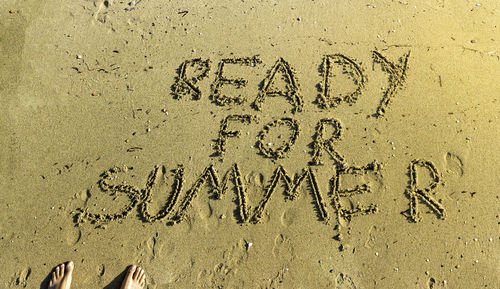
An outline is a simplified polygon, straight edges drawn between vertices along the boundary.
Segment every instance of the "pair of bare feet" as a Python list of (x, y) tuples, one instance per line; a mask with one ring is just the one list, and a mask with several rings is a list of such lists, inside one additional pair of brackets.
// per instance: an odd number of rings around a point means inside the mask
[[(48, 289), (70, 289), (72, 278), (72, 274), (74, 266), (73, 262), (71, 261), (64, 264), (58, 265), (54, 270), (50, 278)], [(132, 264), (128, 269), (125, 277), (121, 285), (120, 289), (140, 289), (144, 288), (145, 282), (145, 273), (143, 269)]]

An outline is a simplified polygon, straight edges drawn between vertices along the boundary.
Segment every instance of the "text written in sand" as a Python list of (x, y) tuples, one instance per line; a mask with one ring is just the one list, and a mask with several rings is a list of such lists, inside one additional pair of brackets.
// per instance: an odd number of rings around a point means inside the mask
[[(126, 205), (115, 213), (96, 213), (87, 208), (81, 208), (76, 218), (77, 222), (90, 222), (99, 225), (122, 219), (135, 209), (144, 222), (154, 222), (162, 220), (171, 225), (181, 222), (189, 213), (192, 202), (203, 191), (207, 191), (212, 199), (223, 200), (230, 190), (234, 191), (233, 199), (236, 203), (235, 216), (239, 223), (259, 223), (266, 212), (270, 200), (279, 188), (284, 188), (285, 200), (294, 201), (307, 190), (312, 198), (312, 208), (319, 220), (328, 224), (349, 222), (353, 217), (377, 213), (380, 206), (373, 202), (352, 202), (348, 205), (340, 200), (353, 198), (357, 195), (368, 195), (374, 193), (369, 182), (362, 182), (350, 187), (343, 185), (342, 181), (345, 177), (370, 175), (375, 179), (383, 177), (382, 164), (376, 161), (360, 166), (351, 164), (336, 147), (345, 133), (341, 120), (330, 117), (317, 119), (311, 145), (311, 159), (306, 167), (292, 175), (276, 161), (288, 157), (299, 135), (301, 123), (291, 117), (276, 117), (261, 126), (261, 130), (256, 136), (255, 147), (261, 156), (271, 159), (276, 165), (269, 182), (262, 192), (250, 192), (263, 197), (258, 201), (250, 202), (246, 182), (239, 164), (235, 163), (224, 173), (220, 173), (213, 164), (207, 166), (188, 189), (184, 190), (185, 180), (185, 168), (181, 163), (172, 173), (173, 185), (165, 203), (154, 213), (151, 208), (152, 187), (166, 179), (158, 177), (168, 175), (166, 166), (155, 166), (142, 186), (113, 183), (117, 175), (129, 174), (134, 168), (125, 166), (111, 168), (103, 173), (98, 182), (101, 191), (112, 195), (123, 194), (129, 199)], [(196, 102), (206, 96), (216, 105), (234, 108), (248, 103), (257, 114), (239, 113), (230, 113), (220, 120), (219, 127), (211, 157), (223, 160), (229, 140), (240, 137), (242, 131), (232, 128), (234, 124), (254, 125), (259, 119), (258, 112), (263, 110), (271, 97), (281, 97), (285, 99), (294, 115), (303, 112), (305, 99), (301, 91), (297, 75), (291, 64), (283, 58), (278, 58), (259, 85), (259, 89), (254, 97), (225, 93), (223, 88), (231, 86), (236, 90), (247, 86), (248, 81), (243, 78), (225, 76), (227, 69), (232, 66), (254, 68), (263, 62), (257, 56), (234, 58), (224, 58), (219, 61), (209, 91), (203, 91), (199, 84), (209, 79), (211, 64), (209, 59), (196, 58), (183, 61), (178, 68), (172, 89), (174, 99), (189, 98)], [(321, 110), (328, 110), (342, 103), (355, 104), (366, 87), (368, 78), (362, 64), (354, 59), (343, 54), (326, 54), (319, 65), (318, 96), (311, 100)], [(409, 186), (405, 193), (410, 201), (407, 217), (416, 223), (421, 219), (418, 207), (419, 201), (429, 206), (439, 218), (444, 218), (446, 212), (440, 200), (436, 200), (434, 196), (438, 186), (443, 184), (439, 172), (431, 161), (417, 159), (409, 164)], [(381, 70), (388, 75), (388, 87), (384, 89), (378, 106), (373, 115), (379, 118), (385, 115), (397, 92), (405, 84), (410, 52), (403, 54), (397, 62), (391, 62), (380, 52), (372, 51), (373, 62), (380, 64)], [(334, 93), (334, 66), (350, 79), (354, 88), (348, 92)], [(289, 132), (279, 146), (272, 146), (268, 140), (270, 134), (277, 129), (285, 129)], [(426, 186), (417, 185), (417, 168), (427, 170), (432, 177), (432, 182)], [(331, 157), (327, 167), (333, 171), (328, 179), (320, 179), (318, 172), (325, 168), (325, 157)], [(327, 193), (321, 191), (319, 182), (327, 181), (330, 189)]]

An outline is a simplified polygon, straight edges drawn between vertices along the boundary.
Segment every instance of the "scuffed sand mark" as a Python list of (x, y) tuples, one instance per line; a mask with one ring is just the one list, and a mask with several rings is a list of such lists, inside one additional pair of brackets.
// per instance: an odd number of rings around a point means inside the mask
[(223, 257), (227, 264), (231, 265), (231, 266), (235, 265), (239, 265), (243, 263), (248, 257), (247, 246), (247, 242), (240, 240), (229, 249), (224, 252)]
[(93, 14), (94, 20), (105, 24), (109, 17), (108, 14), (108, 9), (112, 6), (113, 2), (112, 0), (102, 0), (104, 1), (94, 2), (94, 6), (97, 7), (97, 11)]
[(15, 272), (11, 278), (11, 280), (8, 284), (9, 287), (13, 287), (26, 288), (28, 287), (28, 280), (31, 274), (31, 269), (32, 268), (28, 267), (26, 268)]
[(248, 253), (247, 251), (248, 245), (245, 241), (241, 240), (237, 242), (223, 253), (223, 261), (214, 265), (213, 269), (203, 270), (198, 274), (198, 283), (200, 288), (225, 288), (236, 279), (233, 277), (238, 273), (238, 269), (248, 258)]
[(365, 248), (372, 248), (372, 243), (374, 243), (375, 239), (375, 234), (373, 233), (377, 231), (377, 227), (374, 225), (372, 225), (369, 230), (368, 233), (368, 237), (365, 242), (364, 245)]
[(105, 264), (100, 264), (102, 265), (98, 266), (97, 271), (99, 277), (105, 276), (104, 275), (106, 270), (105, 268)]
[(436, 280), (435, 279), (431, 277), (428, 281), (427, 286), (430, 289), (431, 289), (435, 288), (436, 282)]
[(427, 288), (430, 289), (446, 288), (455, 288), (451, 286), (450, 287), (447, 285), (449, 285), (447, 281), (445, 280), (443, 280), (439, 282), (436, 278), (432, 277), (430, 277), (427, 283)]
[(284, 285), (283, 284), (285, 277), (288, 272), (288, 268), (284, 267), (280, 269), (274, 277), (268, 280), (267, 284), (263, 286), (261, 286), (258, 288), (266, 289), (285, 288), (283, 287)]
[(337, 276), (336, 283), (336, 289), (356, 289), (358, 288), (350, 277), (344, 274), (345, 273), (341, 273)]

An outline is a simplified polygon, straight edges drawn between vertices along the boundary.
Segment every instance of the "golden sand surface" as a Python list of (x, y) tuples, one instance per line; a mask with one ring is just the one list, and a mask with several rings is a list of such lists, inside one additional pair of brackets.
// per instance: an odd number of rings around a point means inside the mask
[(0, 288), (45, 288), (51, 268), (66, 260), (74, 260), (73, 288), (118, 288), (126, 265), (136, 264), (146, 269), (148, 288), (500, 288), (499, 213), (500, 161), (500, 2), (494, 0), (458, 1), (436, 0), (410, 1), (260, 1), (58, 0), (0, 1)]

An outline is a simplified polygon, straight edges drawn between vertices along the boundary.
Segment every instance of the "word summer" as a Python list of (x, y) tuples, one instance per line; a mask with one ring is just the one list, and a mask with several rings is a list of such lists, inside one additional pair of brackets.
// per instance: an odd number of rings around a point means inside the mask
[[(143, 188), (122, 184), (112, 184), (113, 179), (119, 174), (129, 174), (133, 168), (125, 167), (121, 168), (115, 167), (104, 172), (98, 182), (99, 187), (102, 191), (111, 195), (123, 194), (129, 197), (129, 203), (116, 213), (108, 214), (91, 212), (88, 208), (79, 209), (75, 219), (77, 223), (88, 221), (94, 224), (100, 225), (125, 218), (135, 207), (144, 222), (153, 222), (165, 219), (168, 225), (174, 225), (184, 220), (194, 199), (200, 195), (202, 189), (207, 189), (208, 193), (212, 199), (220, 200), (228, 195), (227, 191), (231, 188), (235, 195), (233, 200), (236, 205), (235, 216), (239, 223), (259, 223), (266, 211), (269, 201), (280, 187), (284, 188), (285, 199), (293, 201), (301, 196), (301, 189), (308, 191), (312, 197), (313, 204), (311, 212), (316, 212), (318, 219), (328, 224), (333, 215), (339, 223), (343, 221), (350, 221), (353, 217), (376, 213), (379, 209), (377, 204), (368, 204), (344, 205), (340, 198), (350, 198), (356, 195), (371, 193), (370, 185), (366, 183), (344, 188), (342, 182), (346, 175), (359, 175), (372, 174), (381, 178), (381, 165), (375, 161), (364, 166), (337, 167), (330, 180), (330, 193), (321, 192), (317, 179), (317, 169), (309, 166), (294, 175), (290, 175), (283, 166), (276, 166), (268, 184), (265, 188), (260, 201), (255, 204), (249, 204), (245, 180), (238, 164), (234, 164), (223, 174), (219, 174), (213, 165), (206, 167), (188, 190), (183, 194), (184, 180), (184, 167), (180, 164), (173, 172), (174, 178), (173, 187), (164, 205), (156, 212), (151, 212), (152, 192), (153, 186), (165, 178), (158, 177), (160, 173), (165, 174), (168, 169), (164, 166), (156, 166), (149, 175)], [(445, 210), (442, 204), (434, 198), (435, 189), (442, 183), (440, 175), (432, 162), (424, 160), (413, 160), (409, 166), (409, 186), (405, 192), (410, 201), (408, 213), (408, 217), (411, 221), (419, 222), (421, 218), (418, 208), (418, 202), (421, 201), (431, 208), (439, 218), (445, 218)], [(430, 183), (424, 187), (419, 187), (418, 182), (417, 168), (427, 170), (432, 179)], [(253, 196), (261, 192), (251, 192)]]
[[(315, 103), (322, 109), (333, 108), (343, 102), (354, 104), (365, 88), (368, 79), (361, 63), (352, 58), (342, 54), (329, 54), (324, 56), (319, 68), (321, 80), (318, 84), (319, 93)], [(292, 107), (293, 113), (302, 111), (304, 102), (295, 70), (285, 59), (279, 58), (270, 69), (260, 84), (257, 96), (251, 100), (251, 105), (255, 110), (261, 111), (267, 97), (285, 97)], [(211, 84), (209, 99), (216, 104), (222, 106), (230, 104), (241, 104), (247, 101), (247, 97), (240, 95), (227, 95), (222, 92), (224, 86), (231, 86), (237, 89), (245, 87), (249, 81), (243, 78), (228, 78), (225, 74), (225, 70), (231, 65), (243, 66), (252, 68), (263, 62), (256, 56), (252, 57), (226, 58), (219, 61), (215, 74), (215, 78)], [(191, 97), (194, 101), (202, 98), (203, 94), (198, 83), (207, 79), (211, 68), (209, 59), (196, 58), (183, 61), (179, 68), (172, 89), (172, 94), (175, 99), (180, 99), (186, 96)], [(379, 117), (384, 115), (389, 105), (399, 89), (403, 87), (405, 81), (410, 51), (400, 57), (397, 62), (392, 62), (379, 52), (373, 50), (372, 55), (374, 63), (380, 64), (381, 70), (388, 75), (388, 86), (385, 90), (375, 115)], [(348, 77), (355, 87), (351, 91), (333, 93), (335, 89), (335, 74), (332, 72), (334, 68), (341, 69), (342, 73)]]

